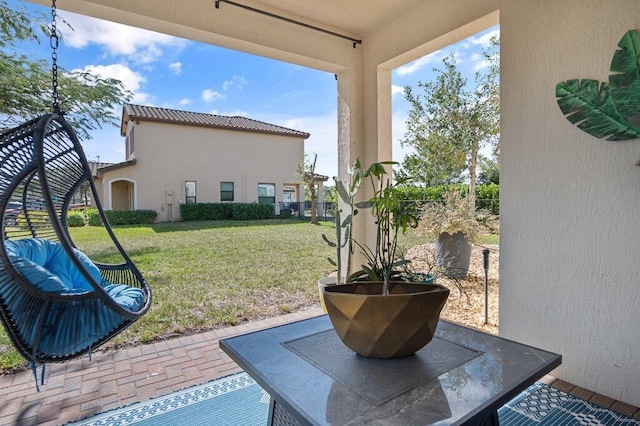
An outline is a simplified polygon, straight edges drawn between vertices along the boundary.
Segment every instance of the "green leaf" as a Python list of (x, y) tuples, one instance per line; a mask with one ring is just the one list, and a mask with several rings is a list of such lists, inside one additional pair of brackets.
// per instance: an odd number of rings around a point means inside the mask
[(322, 239), (331, 247), (336, 247), (337, 245), (337, 244), (329, 240), (325, 234), (322, 234)]
[(373, 269), (368, 267), (364, 265), (361, 265), (362, 269), (368, 276), (371, 281), (380, 281), (381, 279), (378, 275)]
[(342, 223), (341, 222), (341, 227), (344, 228), (348, 225), (352, 223), (352, 219), (353, 217), (352, 215), (348, 215)]
[(327, 258), (328, 262), (333, 266), (337, 266), (337, 263), (331, 258)]
[(373, 201), (369, 200), (367, 201), (359, 202), (354, 204), (356, 207), (364, 209), (373, 207), (374, 204)]
[(383, 175), (386, 174), (386, 170), (384, 167), (383, 163), (373, 163), (371, 165), (367, 171), (368, 173), (377, 177), (378, 178)]
[(624, 35), (618, 44), (620, 49), (615, 51), (610, 68), (609, 84), (611, 89), (611, 95), (613, 99), (617, 110), (622, 117), (631, 123), (638, 129), (640, 129), (640, 35), (636, 30), (631, 30)]
[(342, 181), (338, 180), (336, 180), (336, 188), (341, 198), (345, 203), (349, 203), (351, 202), (351, 198), (347, 192), (347, 191)]
[(558, 105), (569, 121), (584, 131), (596, 137), (611, 140), (626, 140), (640, 137), (640, 129), (636, 128), (630, 123), (623, 119), (617, 111), (611, 96), (609, 85), (605, 83), (601, 83), (596, 80), (582, 79), (584, 80), (573, 79), (556, 84), (556, 93)]

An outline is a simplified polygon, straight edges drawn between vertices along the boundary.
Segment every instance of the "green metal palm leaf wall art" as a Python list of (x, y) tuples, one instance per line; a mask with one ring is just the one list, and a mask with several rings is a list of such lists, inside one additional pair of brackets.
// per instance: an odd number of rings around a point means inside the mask
[(558, 105), (568, 120), (584, 131), (596, 137), (612, 141), (628, 140), (640, 137), (640, 34), (635, 30), (631, 30), (624, 35), (618, 44), (619, 48), (614, 53), (610, 68), (609, 82), (600, 82), (596, 80), (584, 79), (574, 79), (559, 83), (555, 86)]

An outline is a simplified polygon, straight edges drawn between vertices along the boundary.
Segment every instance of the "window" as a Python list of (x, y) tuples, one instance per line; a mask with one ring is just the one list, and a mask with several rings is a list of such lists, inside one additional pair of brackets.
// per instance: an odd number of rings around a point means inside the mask
[(188, 204), (192, 203), (196, 203), (196, 182), (194, 181), (186, 181), (185, 184), (185, 203)]
[(269, 183), (258, 183), (258, 202), (265, 204), (275, 204), (275, 184)]
[(223, 201), (234, 201), (234, 183), (232, 182), (220, 182), (220, 200)]
[(134, 154), (134, 132), (135, 128), (131, 128), (131, 129), (128, 135), (127, 135), (125, 143), (126, 147), (126, 155), (127, 159), (131, 158)]

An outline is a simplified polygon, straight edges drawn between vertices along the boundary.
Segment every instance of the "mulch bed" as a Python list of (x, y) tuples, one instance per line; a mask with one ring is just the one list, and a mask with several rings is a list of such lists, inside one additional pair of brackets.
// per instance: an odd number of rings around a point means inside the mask
[[(445, 319), (493, 334), (498, 334), (499, 271), (499, 245), (490, 244), (486, 245), (473, 244), (469, 273), (466, 279), (460, 280), (464, 291), (462, 295), (454, 283), (446, 278), (439, 278), (437, 282), (448, 287), (451, 291), (449, 298), (441, 314), (441, 318)], [(432, 258), (435, 249), (433, 244), (426, 244), (416, 246), (407, 251), (406, 257), (411, 259), (413, 268), (417, 271), (421, 271)], [(489, 249), (488, 288), (488, 323), (485, 325), (485, 299), (483, 258), (482, 251), (485, 247)]]

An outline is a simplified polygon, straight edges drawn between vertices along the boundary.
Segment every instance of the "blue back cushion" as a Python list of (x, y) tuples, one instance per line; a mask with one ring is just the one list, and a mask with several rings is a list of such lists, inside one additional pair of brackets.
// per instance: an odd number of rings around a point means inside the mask
[[(44, 291), (59, 293), (74, 293), (94, 290), (93, 287), (80, 270), (74, 263), (61, 244), (41, 239), (23, 239), (14, 241), (10, 240), (5, 242), (9, 256), (16, 268), (30, 283)], [(99, 285), (102, 280), (101, 272), (90, 259), (80, 251), (73, 249), (74, 254), (89, 274)]]
[[(107, 335), (125, 320), (95, 297), (82, 302), (64, 305), (65, 302), (55, 302), (60, 304), (49, 309), (39, 341), (35, 342), (35, 330), (26, 325), (35, 323), (28, 316), (41, 315), (38, 309), (34, 310), (28, 297), (17, 297), (10, 308), (25, 340), (32, 346), (37, 345), (38, 352), (50, 355), (67, 355), (87, 348)], [(5, 240), (6, 251), (14, 266), (27, 281), (41, 290), (53, 293), (66, 294), (84, 293), (95, 289), (75, 264), (60, 243), (39, 239)], [(112, 284), (103, 279), (98, 268), (86, 255), (75, 249), (73, 253), (90, 275), (118, 305), (133, 312), (139, 311), (144, 303), (144, 292), (140, 289), (120, 284)]]

